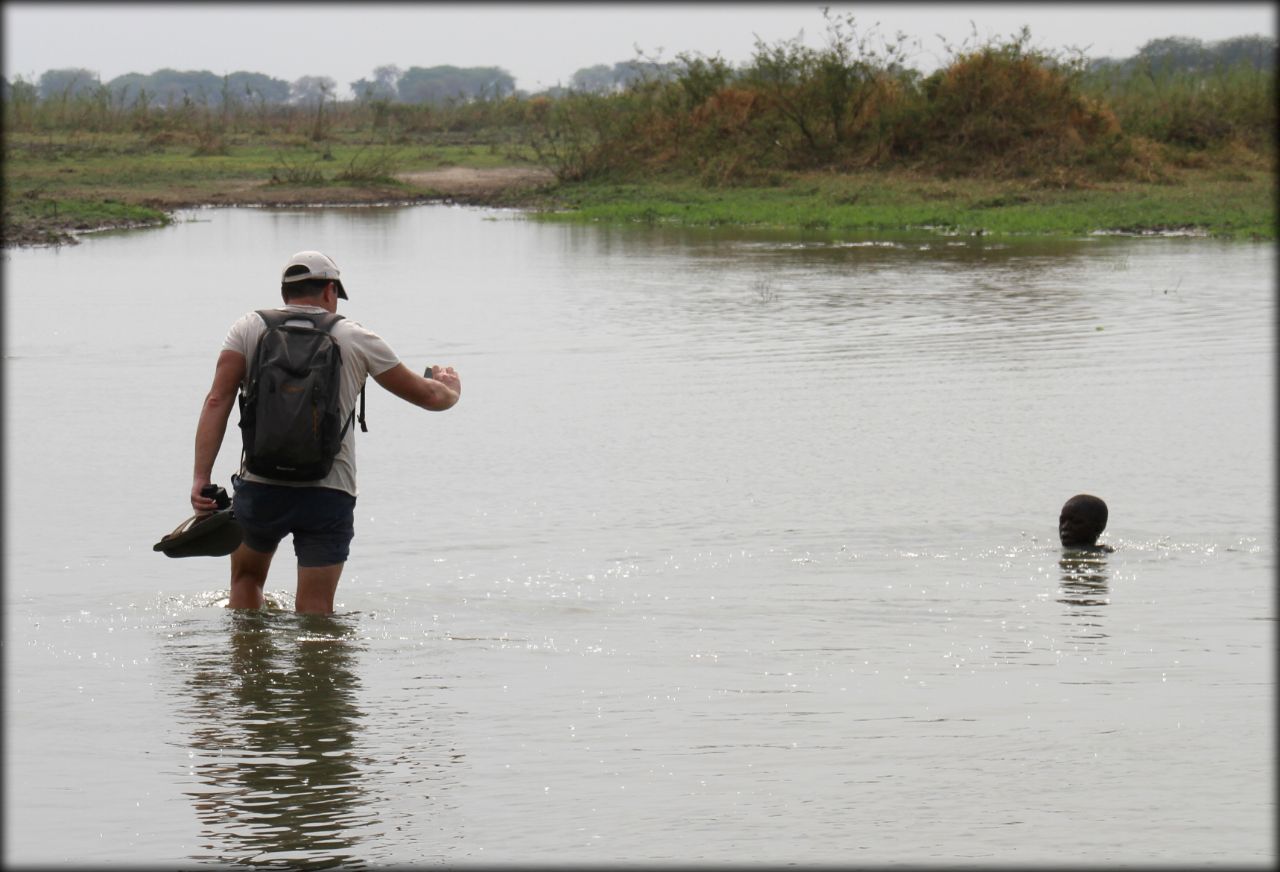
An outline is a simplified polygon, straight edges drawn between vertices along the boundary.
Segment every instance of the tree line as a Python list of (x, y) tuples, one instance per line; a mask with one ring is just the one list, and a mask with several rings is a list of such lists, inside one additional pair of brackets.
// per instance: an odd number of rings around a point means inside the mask
[[(209, 71), (183, 71), (166, 68), (147, 74), (131, 72), (102, 83), (97, 73), (80, 67), (46, 70), (32, 83), (19, 76), (12, 82), (0, 77), (4, 100), (40, 100), (108, 98), (121, 105), (163, 108), (193, 103), (215, 107), (236, 101), (266, 106), (313, 105), (322, 100), (336, 100), (337, 83), (331, 77), (308, 75), (291, 82), (254, 72), (240, 71), (221, 76)], [(373, 69), (371, 76), (348, 83), (356, 101), (441, 105), (520, 95), (512, 75), (499, 66), (461, 67), (446, 65), (402, 68), (388, 64)], [(1261, 71), (1274, 71), (1276, 50), (1275, 37), (1243, 36), (1210, 43), (1191, 37), (1171, 37), (1148, 41), (1132, 58), (1095, 58), (1086, 64), (1090, 73), (1127, 76), (1146, 74), (1204, 73), (1246, 65)], [(567, 86), (554, 86), (538, 93), (554, 97), (570, 93), (617, 94), (646, 81), (677, 79), (684, 69), (680, 60), (668, 62), (641, 57), (611, 64), (598, 64), (578, 69), (571, 75)]]
[(1208, 74), (1216, 71), (1246, 67), (1263, 72), (1273, 72), (1275, 68), (1277, 42), (1275, 37), (1253, 35), (1235, 37), (1209, 43), (1190, 37), (1171, 37), (1152, 40), (1144, 44), (1133, 57), (1119, 59), (1106, 57), (1089, 61), (1089, 70), (1094, 73), (1113, 72), (1128, 74)]
[(670, 172), (695, 175), (709, 185), (770, 184), (781, 172), (907, 166), (930, 172), (1026, 175), (1067, 184), (1070, 177), (1157, 176), (1166, 147), (1184, 151), (1237, 145), (1274, 158), (1276, 121), (1275, 37), (1251, 36), (1211, 43), (1183, 37), (1150, 41), (1133, 58), (1088, 60), (1078, 51), (1048, 52), (1032, 47), (1028, 29), (1002, 41), (946, 47), (951, 59), (929, 75), (911, 67), (908, 37), (886, 38), (828, 10), (825, 44), (812, 48), (799, 37), (770, 44), (758, 40), (752, 57), (742, 65), (690, 52), (668, 62), (647, 57), (579, 69), (567, 85), (531, 95), (517, 91), (512, 77), (499, 67), (379, 67), (351, 85), (355, 97), (338, 101), (333, 79), (309, 75), (288, 83), (259, 74), (159, 71), (148, 76), (130, 74), (103, 84), (87, 70), (52, 70), (33, 82), (5, 83), (5, 131), (137, 132), (159, 145), (180, 136), (196, 138), (197, 154), (226, 154), (236, 136), (304, 136), (314, 144), (354, 138), (383, 147), (442, 140), (521, 146), (565, 180)]
[[(290, 82), (259, 73), (240, 71), (220, 76), (207, 70), (185, 71), (166, 68), (149, 74), (127, 73), (103, 83), (96, 72), (78, 67), (49, 70), (30, 82), (19, 76), (12, 82), (3, 79), (3, 98), (7, 101), (104, 100), (128, 108), (171, 108), (193, 104), (216, 108), (238, 103), (266, 106), (311, 105), (326, 101), (336, 102), (337, 83), (331, 77), (307, 75)], [(427, 68), (413, 67), (405, 70), (389, 65), (375, 68), (372, 77), (349, 83), (357, 101), (385, 101), (412, 104), (443, 105), (512, 96), (516, 91), (514, 77), (500, 67), (460, 67), (444, 65)]]

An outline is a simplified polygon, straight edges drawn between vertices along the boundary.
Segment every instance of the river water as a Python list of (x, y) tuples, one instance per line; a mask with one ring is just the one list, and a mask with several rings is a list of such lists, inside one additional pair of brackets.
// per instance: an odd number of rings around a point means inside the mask
[[(170, 228), (93, 236), (73, 248), (5, 252), (5, 664), (4, 849), (7, 864), (350, 866), (529, 863), (1271, 863), (1275, 857), (1274, 247), (1183, 238), (1001, 243), (941, 236), (850, 241), (814, 236), (540, 224), (510, 212), (447, 207), (192, 211)], [(324, 249), (342, 265), (351, 300), (339, 310), (381, 333), (412, 367), (452, 363), (464, 377), (462, 403), (441, 415), (420, 412), (370, 384), (367, 434), (360, 434), (356, 538), (331, 618), (292, 614), (292, 548), (282, 546), (262, 613), (228, 611), (225, 559), (165, 559), (150, 546), (186, 517), (194, 425), (225, 329), (242, 312), (276, 303), (280, 265), (298, 248)], [(1055, 539), (1058, 507), (1079, 491), (1108, 500), (1110, 554), (1065, 555)], [(231, 425), (213, 478), (227, 486), (238, 461), (238, 429)]]

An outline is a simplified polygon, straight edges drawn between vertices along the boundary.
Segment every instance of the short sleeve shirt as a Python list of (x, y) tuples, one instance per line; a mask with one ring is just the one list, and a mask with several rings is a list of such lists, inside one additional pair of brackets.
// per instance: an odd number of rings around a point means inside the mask
[[(330, 334), (342, 352), (342, 372), (339, 399), (344, 422), (356, 407), (359, 394), (368, 376), (377, 376), (399, 364), (399, 358), (383, 339), (357, 322), (344, 318), (335, 324)], [(325, 478), (312, 482), (288, 482), (261, 477), (242, 469), (239, 474), (244, 480), (291, 486), (334, 488), (356, 496), (355, 433), (358, 427), (353, 423), (347, 430), (332, 469)], [(260, 338), (266, 330), (265, 321), (255, 312), (250, 312), (238, 319), (230, 328), (221, 348), (242, 354), (246, 361), (246, 376), (252, 369), (254, 355)], [(324, 313), (324, 309), (312, 306), (285, 305), (277, 310), (287, 312)]]

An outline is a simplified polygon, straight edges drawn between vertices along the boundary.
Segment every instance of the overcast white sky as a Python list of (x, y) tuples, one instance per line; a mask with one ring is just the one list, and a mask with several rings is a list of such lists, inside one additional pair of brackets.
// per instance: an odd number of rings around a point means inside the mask
[[(637, 3), (416, 4), (256, 3), (53, 3), (7, 2), (3, 6), (4, 76), (34, 79), (46, 70), (70, 67), (92, 69), (104, 82), (127, 72), (150, 73), (160, 69), (258, 72), (291, 82), (305, 75), (330, 76), (344, 98), (350, 82), (370, 76), (375, 66), (499, 66), (514, 76), (520, 89), (532, 92), (558, 83), (566, 84), (578, 68), (634, 59), (637, 47), (666, 61), (685, 51), (719, 56), (736, 64), (749, 59), (757, 36), (771, 44), (804, 33), (806, 44), (820, 45), (825, 29), (820, 3)], [(1188, 35), (1209, 42), (1234, 36), (1275, 33), (1277, 15), (1273, 3), (1042, 3), (829, 3), (833, 11), (853, 13), (861, 30), (878, 23), (881, 34), (907, 33), (921, 43), (912, 65), (927, 72), (947, 55), (938, 34), (958, 45), (977, 28), (978, 38), (1005, 37), (1028, 25), (1036, 47), (1055, 50), (1079, 46), (1091, 57), (1131, 55), (1149, 39)]]

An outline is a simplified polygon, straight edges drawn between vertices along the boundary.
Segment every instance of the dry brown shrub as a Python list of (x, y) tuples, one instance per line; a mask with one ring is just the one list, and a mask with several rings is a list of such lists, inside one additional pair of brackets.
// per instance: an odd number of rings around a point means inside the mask
[(1220, 157), (1219, 163), (1259, 170), (1275, 171), (1276, 150), (1274, 142), (1269, 150), (1258, 151), (1246, 138), (1235, 136), (1227, 140), (1216, 152)]
[(1086, 139), (1095, 139), (1101, 137), (1118, 135), (1121, 131), (1121, 126), (1113, 111), (1096, 100), (1086, 96), (1077, 96), (1070, 109), (1067, 121), (1070, 128), (1079, 132)]
[(552, 103), (551, 99), (544, 95), (537, 95), (532, 97), (527, 101), (525, 106), (528, 118), (532, 120), (540, 121), (546, 118), (551, 109)]
[(1172, 178), (1170, 171), (1171, 164), (1169, 150), (1163, 145), (1146, 137), (1136, 136), (1125, 137), (1122, 152), (1113, 165), (1113, 177), (1134, 181), (1152, 183), (1169, 183)]
[(690, 121), (695, 129), (703, 129), (710, 128), (722, 134), (731, 135), (745, 127), (763, 111), (762, 97), (755, 91), (737, 88), (725, 88), (712, 95), (692, 112)]
[(950, 172), (978, 172), (1000, 177), (1018, 176), (1050, 179), (1053, 185), (1074, 184), (1084, 167), (1108, 176), (1125, 172), (1126, 148), (1118, 120), (1107, 107), (1080, 94), (1070, 71), (1052, 64), (1035, 54), (1025, 54), (1015, 48), (987, 48), (959, 58), (933, 79), (929, 95), (927, 137), (923, 152)]

